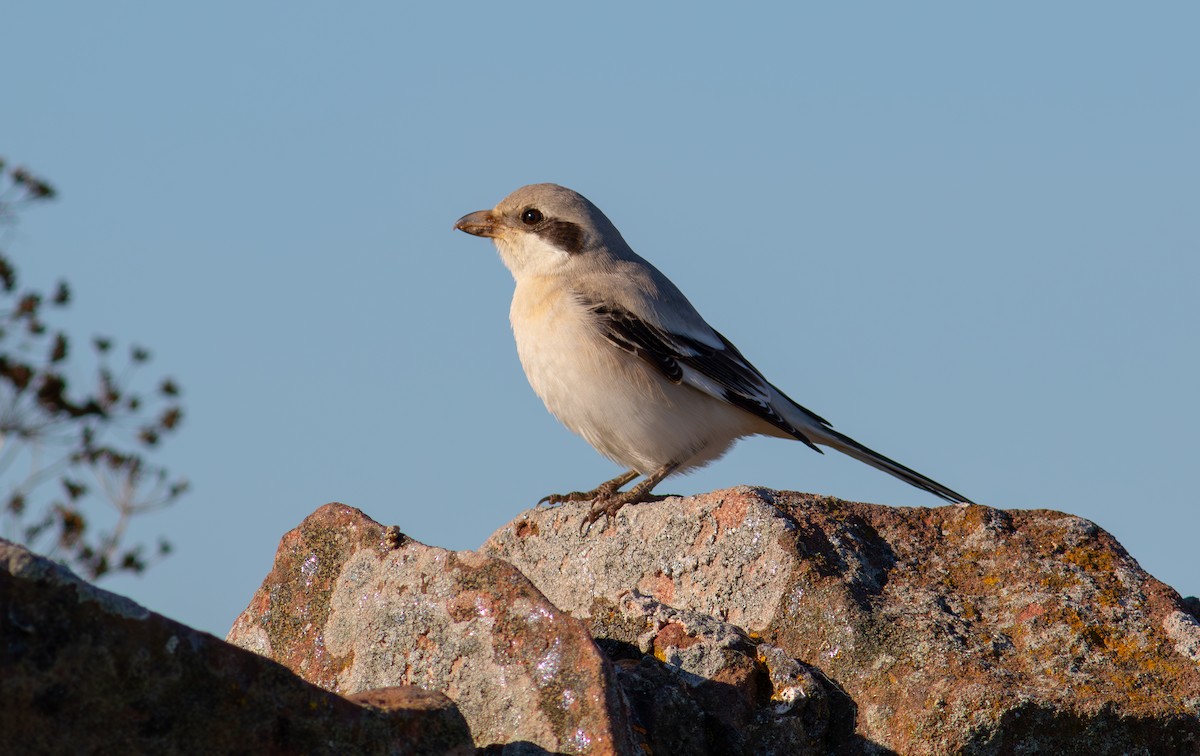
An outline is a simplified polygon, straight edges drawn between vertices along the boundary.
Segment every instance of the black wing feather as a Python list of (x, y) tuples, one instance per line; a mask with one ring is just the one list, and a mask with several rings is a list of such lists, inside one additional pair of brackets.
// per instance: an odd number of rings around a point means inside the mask
[[(684, 367), (694, 370), (717, 385), (726, 401), (762, 419), (798, 439), (817, 451), (821, 451), (806, 435), (782, 417), (770, 404), (770, 391), (772, 387), (726, 338), (715, 332), (723, 346), (718, 348), (691, 338), (662, 330), (643, 321), (624, 308), (605, 304), (586, 302), (610, 343), (641, 358), (658, 370), (668, 380), (677, 384), (684, 382)], [(800, 406), (796, 406), (827, 427), (828, 422)]]

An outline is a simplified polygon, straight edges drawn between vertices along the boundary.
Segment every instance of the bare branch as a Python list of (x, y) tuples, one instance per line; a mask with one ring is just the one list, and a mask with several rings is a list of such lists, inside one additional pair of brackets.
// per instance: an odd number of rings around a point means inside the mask
[[(183, 417), (177, 383), (164, 376), (138, 388), (140, 375), (152, 358), (149, 349), (132, 344), (120, 358), (110, 337), (92, 337), (94, 368), (80, 363), (67, 333), (50, 329), (42, 317), (71, 303), (71, 290), (65, 281), (58, 281), (49, 297), (35, 290), (21, 290), (17, 269), (0, 248), (0, 497), (0, 533), (65, 561), (93, 579), (114, 571), (140, 572), (170, 553), (171, 545), (160, 538), (149, 557), (145, 544), (125, 545), (131, 518), (175, 503), (188, 489), (184, 479), (172, 479), (166, 469), (153, 463), (144, 455), (178, 431)], [(33, 203), (51, 199), (57, 194), (52, 186), (23, 168), (9, 169), (0, 158), (0, 225), (15, 223), (18, 212)], [(74, 387), (88, 385), (93, 388), (79, 392)], [(92, 381), (77, 380), (90, 372)]]

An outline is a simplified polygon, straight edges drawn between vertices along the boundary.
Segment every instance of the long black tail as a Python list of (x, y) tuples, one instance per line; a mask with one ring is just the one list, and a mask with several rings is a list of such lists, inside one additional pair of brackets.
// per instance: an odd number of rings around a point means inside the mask
[(819, 443), (826, 445), (858, 460), (890, 474), (920, 489), (924, 490), (950, 502), (972, 504), (971, 500), (947, 487), (865, 446), (851, 438), (829, 427), (824, 427), (820, 436), (813, 439)]

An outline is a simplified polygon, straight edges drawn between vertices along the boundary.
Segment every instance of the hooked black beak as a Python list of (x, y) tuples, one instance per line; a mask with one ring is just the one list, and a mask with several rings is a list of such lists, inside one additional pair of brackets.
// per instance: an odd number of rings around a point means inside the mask
[(456, 221), (454, 228), (476, 236), (493, 238), (497, 236), (498, 232), (496, 220), (489, 210), (469, 213)]

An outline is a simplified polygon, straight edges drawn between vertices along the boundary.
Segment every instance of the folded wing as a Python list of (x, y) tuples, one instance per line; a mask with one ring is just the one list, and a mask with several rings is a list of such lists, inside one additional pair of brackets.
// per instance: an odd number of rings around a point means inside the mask
[[(641, 319), (626, 309), (608, 304), (585, 302), (608, 341), (617, 347), (643, 359), (674, 384), (685, 384), (746, 410), (816, 450), (821, 451), (805, 433), (783, 417), (774, 406), (772, 394), (781, 395), (741, 354), (732, 343), (715, 331), (709, 331), (714, 339), (706, 340), (665, 330)], [(829, 423), (805, 408), (794, 405), (816, 424), (829, 428)]]

